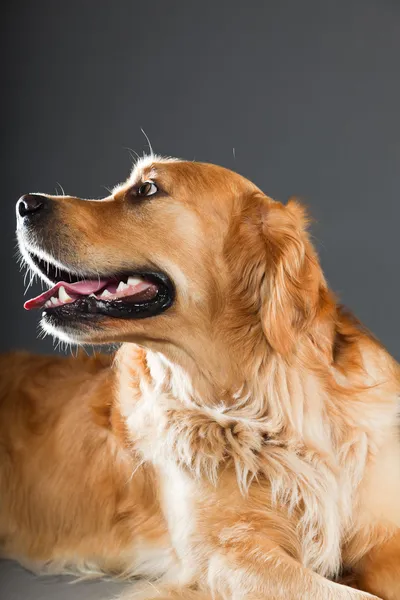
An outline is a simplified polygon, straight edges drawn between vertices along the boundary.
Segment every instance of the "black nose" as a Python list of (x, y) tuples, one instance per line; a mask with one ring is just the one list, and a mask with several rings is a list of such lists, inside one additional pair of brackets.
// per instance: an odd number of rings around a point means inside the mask
[(30, 216), (41, 211), (45, 208), (48, 203), (48, 199), (44, 196), (36, 194), (26, 194), (19, 199), (17, 203), (17, 213), (22, 217)]

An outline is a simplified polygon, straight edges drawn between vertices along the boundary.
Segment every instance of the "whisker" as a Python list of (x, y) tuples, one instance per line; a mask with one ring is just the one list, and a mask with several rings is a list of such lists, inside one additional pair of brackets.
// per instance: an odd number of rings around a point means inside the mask
[(153, 149), (149, 138), (145, 131), (141, 127), (141, 131), (145, 137), (147, 141), (149, 147), (150, 153), (150, 154), (153, 158), (154, 154)]
[(140, 155), (134, 150), (128, 147), (126, 147), (122, 148), (126, 150), (129, 152), (130, 156), (134, 163), (135, 163), (140, 160)]
[(59, 182), (56, 182), (59, 187), (61, 191), (63, 196), (65, 196), (66, 195), (63, 187)]
[(26, 276), (28, 275), (29, 271), (25, 274), (24, 281), (24, 285), (26, 286), (24, 291), (24, 295), (26, 294), (28, 290), (32, 285), (34, 281), (35, 275), (34, 273), (31, 273), (31, 276), (29, 281), (27, 285), (26, 284)]

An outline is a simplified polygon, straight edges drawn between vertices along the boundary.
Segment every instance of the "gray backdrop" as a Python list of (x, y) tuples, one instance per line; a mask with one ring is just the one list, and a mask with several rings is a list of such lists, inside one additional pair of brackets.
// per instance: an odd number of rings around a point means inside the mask
[(294, 193), (304, 197), (317, 221), (313, 230), (327, 277), (344, 302), (375, 332), (394, 354), (400, 357), (399, 279), (398, 190), (400, 183), (400, 3), (396, 0), (189, 1), (80, 0), (31, 2), (19, 0), (3, 6), (1, 39), (4, 61), (1, 96), (3, 100), (1, 225), (0, 248), (2, 263), (0, 350), (23, 346), (39, 352), (52, 351), (53, 342), (37, 340), (37, 316), (22, 309), (24, 286), (14, 258), (14, 203), (20, 194), (34, 190), (54, 193), (58, 181), (68, 193), (85, 197), (100, 197), (106, 194), (105, 188), (125, 178), (131, 165), (127, 146), (141, 153), (147, 147), (141, 128), (148, 134), (156, 152), (218, 163), (236, 170), (254, 180), (266, 193), (283, 200)]

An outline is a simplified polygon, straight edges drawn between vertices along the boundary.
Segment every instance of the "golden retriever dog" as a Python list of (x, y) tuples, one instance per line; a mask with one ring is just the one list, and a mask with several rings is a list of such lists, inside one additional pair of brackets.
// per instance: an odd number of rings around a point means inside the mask
[[(218, 166), (151, 156), (139, 161), (128, 179), (101, 202), (34, 194), (22, 196), (17, 205), (19, 245), (26, 261), (50, 288), (25, 306), (42, 311), (42, 328), (56, 337), (77, 344), (121, 344), (114, 358), (41, 358), (17, 354), (3, 358), (1, 414), (0, 535), (3, 552), (39, 570), (124, 573), (155, 580), (155, 584), (133, 587), (127, 598), (290, 600), (400, 599), (400, 511), (399, 366), (351, 314), (342, 309), (329, 289), (309, 237), (305, 210), (293, 199), (285, 205), (271, 199), (246, 178)], [(354, 574), (354, 586), (343, 584), (346, 571)]]

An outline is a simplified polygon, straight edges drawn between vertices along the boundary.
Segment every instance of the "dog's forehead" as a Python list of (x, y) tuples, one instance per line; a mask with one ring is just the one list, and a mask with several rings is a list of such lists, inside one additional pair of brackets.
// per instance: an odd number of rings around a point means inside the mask
[(171, 157), (163, 157), (153, 154), (142, 158), (137, 161), (132, 170), (127, 183), (133, 185), (141, 181), (150, 180), (165, 180), (169, 183), (176, 186), (183, 185), (187, 188), (191, 187), (201, 191), (201, 188), (208, 189), (213, 188), (223, 190), (224, 188), (228, 191), (241, 191), (255, 187), (253, 183), (239, 174), (224, 167), (213, 164), (193, 161), (188, 161)]
[(123, 192), (130, 187), (138, 186), (141, 182), (150, 180), (158, 184), (169, 194), (188, 202), (201, 198), (201, 201), (210, 200), (215, 204), (219, 202), (226, 207), (231, 203), (256, 191), (260, 192), (256, 185), (241, 175), (224, 167), (209, 163), (189, 161), (171, 157), (166, 157), (153, 154), (140, 158), (133, 167), (129, 177), (126, 181), (114, 187), (113, 195)]

